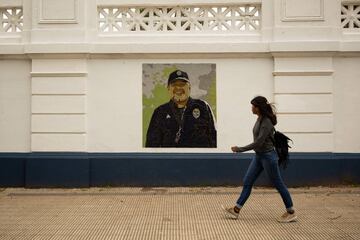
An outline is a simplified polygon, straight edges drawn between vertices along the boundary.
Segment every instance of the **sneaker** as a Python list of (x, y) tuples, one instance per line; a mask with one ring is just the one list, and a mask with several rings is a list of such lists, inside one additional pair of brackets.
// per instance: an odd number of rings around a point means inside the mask
[(229, 216), (235, 219), (238, 219), (239, 213), (238, 213), (234, 211), (234, 207), (227, 208), (222, 205), (221, 204), (222, 209), (227, 213), (227, 216)]
[(291, 214), (287, 212), (285, 212), (277, 221), (281, 223), (286, 223), (295, 222), (297, 219), (297, 217), (295, 213)]

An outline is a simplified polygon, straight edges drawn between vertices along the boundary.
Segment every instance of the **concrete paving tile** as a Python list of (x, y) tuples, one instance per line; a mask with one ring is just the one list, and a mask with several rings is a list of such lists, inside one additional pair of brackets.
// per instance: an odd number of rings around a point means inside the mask
[(1, 238), (28, 239), (32, 238), (37, 239), (107, 239), (198, 239), (321, 239), (359, 239), (360, 209), (359, 188), (335, 189), (318, 188), (312, 189), (290, 189), (299, 218), (299, 222), (288, 224), (278, 224), (275, 219), (283, 213), (283, 204), (279, 195), (272, 189), (254, 189), (253, 193), (242, 210), (238, 220), (227, 219), (219, 205), (232, 206), (238, 197), (241, 188), (108, 188), (100, 189), (7, 189), (3, 191), (0, 200), (0, 234)]
[(1, 240), (11, 240), (15, 239), (15, 237), (11, 235), (1, 234), (0, 237)]
[(51, 239), (54, 235), (55, 234), (38, 234), (40, 235), (36, 235), (31, 238), (31, 240), (47, 240)]

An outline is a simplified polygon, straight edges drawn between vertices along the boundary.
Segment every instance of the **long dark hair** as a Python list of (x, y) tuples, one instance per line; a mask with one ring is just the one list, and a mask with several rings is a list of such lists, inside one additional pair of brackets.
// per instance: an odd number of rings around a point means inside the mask
[(258, 96), (251, 100), (251, 104), (258, 108), (262, 117), (268, 117), (275, 126), (277, 123), (277, 119), (276, 114), (275, 107), (273, 104), (269, 103), (267, 99), (265, 97), (261, 96)]

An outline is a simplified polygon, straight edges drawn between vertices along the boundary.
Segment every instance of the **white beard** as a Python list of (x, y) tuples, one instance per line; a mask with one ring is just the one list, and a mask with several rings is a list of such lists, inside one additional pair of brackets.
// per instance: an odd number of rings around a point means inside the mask
[(186, 96), (183, 94), (181, 95), (174, 95), (174, 96), (173, 99), (174, 97), (175, 102), (184, 101), (186, 100)]

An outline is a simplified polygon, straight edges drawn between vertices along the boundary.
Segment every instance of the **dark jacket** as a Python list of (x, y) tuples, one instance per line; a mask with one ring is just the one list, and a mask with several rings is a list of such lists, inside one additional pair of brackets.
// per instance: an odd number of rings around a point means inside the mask
[[(145, 147), (216, 147), (216, 130), (213, 115), (210, 106), (205, 101), (189, 98), (185, 110), (179, 113), (182, 109), (177, 109), (175, 103), (171, 100), (155, 109), (151, 119), (147, 133), (146, 143)], [(182, 124), (182, 128), (178, 143), (176, 141), (176, 135)], [(183, 121), (181, 121), (181, 117), (183, 114)]]

